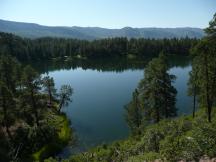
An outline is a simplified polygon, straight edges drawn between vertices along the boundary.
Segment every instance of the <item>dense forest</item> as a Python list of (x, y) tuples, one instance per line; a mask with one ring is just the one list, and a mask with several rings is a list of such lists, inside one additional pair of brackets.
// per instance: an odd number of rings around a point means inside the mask
[(15, 59), (10, 56), (1, 56), (0, 59), (0, 119), (1, 123), (0, 128), (0, 161), (30, 161), (39, 160), (42, 158), (52, 155), (58, 151), (70, 141), (72, 136), (69, 124), (70, 124), (64, 113), (61, 112), (61, 108), (69, 102), (71, 101), (70, 97), (72, 94), (72, 88), (68, 85), (62, 85), (59, 92), (56, 90), (53, 78), (46, 76), (42, 78), (31, 66), (23, 66)]
[(40, 60), (57, 59), (62, 58), (64, 59), (70, 56), (70, 58), (86, 59), (111, 58), (135, 58), (133, 57), (141, 58), (156, 57), (162, 51), (168, 54), (183, 55), (189, 55), (189, 49), (199, 41), (197, 39), (183, 38), (179, 39), (175, 38), (171, 39), (137, 39), (117, 38), (113, 38), (97, 40), (92, 41), (71, 39), (51, 38), (42, 38), (33, 40), (29, 39), (24, 39), (20, 37), (10, 34), (4, 33), (0, 33), (0, 54), (8, 54), (16, 58), (21, 61)]
[[(129, 59), (135, 57), (141, 58), (154, 57), (146, 66), (144, 72), (144, 77), (134, 91), (132, 99), (125, 107), (126, 116), (126, 120), (132, 132), (128, 140), (117, 142), (110, 145), (104, 145), (93, 149), (87, 152), (72, 156), (68, 161), (78, 162), (89, 161), (108, 161), (137, 161), (161, 159), (165, 161), (192, 160), (197, 160), (204, 155), (211, 157), (216, 157), (216, 112), (215, 110), (216, 102), (216, 13), (209, 26), (206, 30), (206, 37), (200, 40), (186, 38), (178, 39), (135, 39), (117, 38), (89, 41), (57, 38), (25, 39), (6, 33), (0, 33), (0, 137), (0, 161), (31, 161), (42, 160), (54, 154), (67, 144), (73, 137), (69, 125), (70, 124), (66, 116), (60, 110), (71, 101), (71, 97), (73, 90), (70, 85), (63, 85), (57, 93), (53, 78), (46, 76), (43, 77), (30, 66), (19, 63), (17, 60), (22, 61), (45, 60), (60, 58), (83, 59), (104, 58), (117, 57)], [(168, 59), (167, 55), (173, 54), (180, 55), (189, 55), (190, 52), (193, 59), (192, 64), (192, 69), (188, 83), (188, 95), (193, 97), (193, 115), (176, 118), (177, 110), (175, 103), (177, 91), (173, 85), (176, 76), (168, 73), (169, 67)], [(55, 159), (51, 158), (44, 161), (58, 161)]]

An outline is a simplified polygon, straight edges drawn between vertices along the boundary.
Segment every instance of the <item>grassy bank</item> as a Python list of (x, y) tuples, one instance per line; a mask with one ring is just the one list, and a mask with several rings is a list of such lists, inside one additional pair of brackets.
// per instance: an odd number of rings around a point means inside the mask
[(32, 154), (32, 160), (35, 161), (41, 161), (46, 158), (54, 155), (63, 149), (68, 143), (68, 142), (72, 140), (72, 132), (70, 127), (70, 123), (65, 114), (64, 113), (58, 114), (51, 114), (50, 112), (49, 116), (48, 121), (51, 126), (55, 127), (57, 131), (57, 135), (53, 142), (46, 144), (40, 149), (36, 152)]

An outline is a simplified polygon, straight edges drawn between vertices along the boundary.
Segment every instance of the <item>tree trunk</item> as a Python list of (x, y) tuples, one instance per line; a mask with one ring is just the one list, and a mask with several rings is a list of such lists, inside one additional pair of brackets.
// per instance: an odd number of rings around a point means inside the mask
[(139, 128), (140, 124), (140, 119), (139, 108), (138, 97), (138, 93), (136, 88), (135, 93), (135, 98), (134, 96), (135, 102), (135, 106), (136, 120), (136, 127)]
[(206, 86), (205, 84), (206, 88), (205, 86), (206, 90), (206, 101), (207, 105), (208, 117), (208, 121), (211, 122), (211, 107), (209, 95), (209, 77), (208, 66), (207, 57), (205, 54), (205, 75), (206, 79), (205, 77), (206, 81)]
[(156, 119), (157, 124), (160, 120), (159, 109), (157, 106), (156, 113), (157, 116)]
[(10, 140), (13, 141), (13, 138), (10, 132), (8, 123), (7, 122), (6, 120), (5, 123), (6, 121), (5, 125), (6, 127), (6, 131)]
[(4, 115), (3, 122), (6, 129), (7, 134), (10, 140), (13, 141), (13, 138), (10, 132), (9, 127), (7, 120), (8, 119), (7, 114), (7, 110), (5, 102), (5, 100), (3, 97), (3, 103), (2, 108), (3, 106), (3, 111)]
[(31, 94), (32, 106), (34, 113), (36, 121), (36, 125), (39, 126), (39, 119), (36, 105), (35, 101), (34, 94), (33, 90), (31, 90)]
[(49, 94), (49, 104), (52, 105), (52, 96), (50, 91)]
[(194, 89), (193, 103), (193, 118), (195, 118), (195, 114), (196, 104), (196, 93)]
[(63, 96), (59, 106), (58, 112), (60, 113), (62, 107), (65, 99), (65, 96)]
[(158, 105), (156, 105), (156, 122), (157, 124), (160, 120), (160, 109)]
[(51, 106), (52, 102), (51, 104), (52, 100), (52, 96), (51, 89), (50, 85), (48, 86), (49, 96), (49, 103)]
[(163, 90), (162, 89), (163, 92), (162, 93), (163, 97), (162, 98), (164, 99), (164, 103), (163, 103), (165, 111), (165, 118), (168, 118), (169, 117), (168, 110), (168, 103), (167, 98), (168, 100), (166, 89), (167, 89), (166, 80), (167, 82), (166, 77), (166, 71), (163, 71), (163, 88), (162, 86)]

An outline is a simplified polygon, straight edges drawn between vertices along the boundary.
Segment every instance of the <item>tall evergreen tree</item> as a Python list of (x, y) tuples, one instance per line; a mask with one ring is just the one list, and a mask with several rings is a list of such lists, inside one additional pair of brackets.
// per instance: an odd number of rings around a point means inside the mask
[(16, 68), (18, 65), (17, 61), (13, 58), (9, 56), (1, 56), (0, 59), (0, 72), (1, 70), (0, 76), (0, 80), (6, 85), (8, 89), (14, 93), (16, 92)]
[(206, 28), (205, 31), (208, 35), (208, 37), (210, 37), (215, 38), (216, 36), (216, 13), (215, 13), (212, 20), (209, 22), (209, 27)]
[(10, 126), (13, 124), (14, 120), (15, 120), (13, 115), (15, 112), (15, 101), (14, 101), (12, 93), (3, 82), (0, 82), (0, 110), (2, 117), (2, 121), (1, 121), (6, 130), (8, 136), (11, 141), (13, 140), (10, 130)]
[(190, 77), (188, 83), (188, 95), (193, 97), (193, 119), (195, 116), (196, 107), (197, 97), (199, 93), (199, 89), (198, 76), (198, 70), (195, 66), (195, 63), (192, 63), (192, 70), (189, 74)]
[(164, 113), (166, 118), (171, 117), (173, 117), (177, 115), (177, 111), (175, 106), (176, 102), (176, 97), (177, 91), (172, 84), (175, 79), (176, 79), (175, 75), (169, 74), (168, 73), (168, 60), (165, 54), (164, 53), (160, 53), (159, 57), (161, 64), (160, 62), (161, 68), (161, 77), (161, 83), (160, 87), (161, 95), (161, 99), (163, 99), (162, 103), (161, 104), (163, 110), (164, 110), (163, 114)]
[(39, 74), (33, 69), (29, 66), (26, 66), (24, 69), (23, 77), (22, 79), (24, 87), (24, 91), (26, 98), (23, 99), (29, 100), (25, 102), (30, 102), (30, 106), (34, 115), (35, 121), (37, 126), (39, 126), (39, 112), (38, 112), (41, 107), (37, 104), (39, 103), (39, 98), (38, 93), (41, 88), (41, 79)]
[(205, 30), (207, 35), (193, 48), (192, 52), (194, 57), (193, 59), (195, 63), (193, 66), (195, 66), (198, 72), (197, 74), (197, 78), (200, 92), (199, 93), (199, 102), (201, 107), (206, 107), (207, 111), (208, 121), (211, 122), (212, 109), (214, 104), (216, 103), (216, 45), (215, 47), (216, 41), (216, 14), (215, 14), (213, 19), (210, 23), (209, 27)]
[(149, 63), (145, 69), (144, 78), (140, 83), (139, 86), (139, 90), (142, 96), (142, 103), (146, 119), (155, 122), (159, 122), (161, 119), (176, 116), (176, 112), (177, 110), (175, 106), (176, 100), (176, 95), (177, 91), (176, 90), (172, 85), (173, 80), (174, 82), (175, 76), (173, 75), (168, 74), (168, 68), (166, 60), (166, 57), (162, 54), (157, 58), (153, 59)]
[(48, 94), (49, 100), (48, 105), (51, 106), (52, 106), (52, 101), (54, 97), (55, 95), (56, 97), (56, 91), (54, 81), (52, 77), (46, 76), (43, 78), (43, 83), (44, 91)]

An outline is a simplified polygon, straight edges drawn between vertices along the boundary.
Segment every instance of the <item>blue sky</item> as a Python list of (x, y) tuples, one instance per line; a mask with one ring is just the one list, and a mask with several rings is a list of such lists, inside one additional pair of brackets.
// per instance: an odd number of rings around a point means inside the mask
[(29, 22), (52, 26), (95, 26), (109, 28), (121, 28), (126, 26), (137, 27), (198, 27), (203, 28), (208, 26), (208, 22), (212, 19), (213, 15), (216, 11), (216, 0), (0, 0), (0, 19), (24, 22)]

